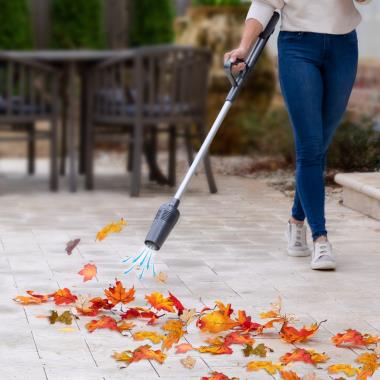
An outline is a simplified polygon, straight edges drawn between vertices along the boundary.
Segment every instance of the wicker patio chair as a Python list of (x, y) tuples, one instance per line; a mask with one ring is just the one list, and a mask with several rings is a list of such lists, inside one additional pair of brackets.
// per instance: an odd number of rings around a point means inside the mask
[[(35, 173), (35, 158), (36, 154), (35, 147), (36, 141), (40, 139), (50, 139), (50, 176), (49, 185), (52, 191), (58, 190), (57, 153), (57, 131), (58, 97), (57, 93), (58, 85), (58, 72), (49, 66), (33, 61), (11, 58), (0, 54), (0, 131), (10, 133), (0, 134), (0, 142), (9, 142), (23, 141), (27, 142), (27, 170), (30, 175)], [(34, 124), (38, 121), (49, 121), (49, 129), (42, 131), (38, 130)]]
[[(86, 140), (86, 189), (93, 189), (93, 155), (95, 134), (104, 133), (127, 133), (131, 136), (129, 154), (130, 154), (129, 167), (132, 171), (132, 176), (130, 192), (131, 196), (137, 196), (140, 190), (141, 174), (141, 159), (144, 147), (148, 163), (154, 172), (156, 165), (156, 138), (158, 132), (166, 132), (169, 137), (168, 183), (174, 187), (176, 172), (176, 142), (178, 136), (184, 137), (190, 163), (192, 159), (192, 137), (191, 130), (195, 128), (198, 139), (205, 135), (205, 103), (207, 91), (207, 81), (211, 55), (207, 50), (188, 47), (171, 46), (142, 47), (131, 51), (123, 58), (112, 59), (98, 65), (89, 73), (88, 84), (88, 122)], [(204, 162), (210, 192), (217, 192), (209, 158), (207, 155)]]

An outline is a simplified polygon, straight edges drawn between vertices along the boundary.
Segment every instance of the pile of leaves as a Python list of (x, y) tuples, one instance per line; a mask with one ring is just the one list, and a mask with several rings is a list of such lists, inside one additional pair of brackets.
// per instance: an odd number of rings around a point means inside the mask
[[(314, 371), (302, 378), (289, 368), (292, 363), (302, 362), (310, 365), (312, 370), (321, 369), (320, 365), (326, 365), (325, 369), (329, 375), (339, 375), (338, 380), (344, 380), (344, 376), (364, 380), (370, 378), (380, 366), (379, 337), (361, 333), (353, 328), (332, 336), (331, 343), (340, 349), (360, 349), (365, 351), (356, 358), (356, 364), (336, 363), (329, 363), (330, 359), (325, 353), (301, 347), (302, 343), (311, 340), (325, 321), (298, 328), (295, 316), (285, 315), (282, 311), (281, 299), (274, 303), (269, 311), (260, 314), (256, 321), (243, 310), (234, 310), (231, 305), (216, 300), (214, 307), (205, 307), (200, 310), (186, 307), (170, 290), (167, 295), (157, 292), (146, 294), (144, 302), (137, 302), (134, 286), (128, 289), (117, 278), (101, 295), (93, 297), (74, 294), (69, 288), (62, 288), (52, 293), (39, 294), (29, 289), (25, 295), (18, 295), (13, 299), (22, 305), (38, 305), (51, 302), (53, 309), (46, 317), (50, 324), (61, 323), (65, 325), (71, 325), (81, 318), (87, 319), (86, 328), (89, 334), (101, 329), (107, 329), (126, 337), (126, 347), (131, 340), (143, 342), (133, 350), (127, 348), (123, 351), (110, 353), (116, 361), (128, 366), (142, 360), (148, 360), (163, 364), (170, 350), (178, 354), (186, 354), (192, 352), (208, 355), (230, 355), (236, 350), (241, 350), (247, 360), (245, 366), (247, 371), (265, 371), (271, 375), (276, 375), (285, 380), (319, 380)], [(278, 338), (289, 344), (289, 351), (280, 357), (274, 362), (267, 359), (268, 354), (273, 355), (273, 349), (264, 344), (262, 339), (268, 334), (277, 334)], [(188, 331), (191, 323), (205, 336), (204, 344), (197, 346), (191, 345)], [(111, 232), (120, 232), (125, 223), (121, 221), (107, 226), (98, 233), (98, 240), (102, 240)], [(96, 266), (88, 263), (79, 273), (86, 282), (96, 277)], [(208, 376), (204, 376), (201, 380), (226, 380), (231, 379), (220, 372), (213, 372)], [(183, 366), (190, 369), (194, 367), (196, 359), (189, 355), (180, 359)], [(70, 255), (79, 243), (79, 239), (67, 243), (66, 252)], [(166, 282), (167, 276), (160, 273), (159, 281)], [(61, 331), (74, 331), (67, 327)], [(256, 342), (259, 336), (261, 343)]]

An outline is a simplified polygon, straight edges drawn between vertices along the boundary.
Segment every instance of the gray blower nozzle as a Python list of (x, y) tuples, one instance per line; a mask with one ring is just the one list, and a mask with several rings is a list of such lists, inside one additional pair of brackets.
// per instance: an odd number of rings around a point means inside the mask
[(174, 198), (167, 203), (163, 204), (159, 209), (157, 213), (150, 229), (146, 237), (145, 241), (145, 245), (155, 250), (159, 250), (164, 243), (173, 228), (177, 222), (179, 218), (180, 214), (178, 210), (179, 200)]

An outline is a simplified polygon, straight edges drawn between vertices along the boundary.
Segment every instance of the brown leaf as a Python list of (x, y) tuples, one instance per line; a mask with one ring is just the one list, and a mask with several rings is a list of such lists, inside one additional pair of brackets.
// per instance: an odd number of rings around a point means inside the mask
[(76, 246), (78, 245), (81, 239), (77, 238), (79, 239), (74, 239), (69, 241), (66, 245), (66, 249), (65, 249), (67, 254), (70, 255), (71, 255)]
[(196, 359), (190, 356), (187, 356), (187, 357), (180, 360), (180, 361), (184, 367), (190, 369), (194, 368), (194, 367), (196, 363)]

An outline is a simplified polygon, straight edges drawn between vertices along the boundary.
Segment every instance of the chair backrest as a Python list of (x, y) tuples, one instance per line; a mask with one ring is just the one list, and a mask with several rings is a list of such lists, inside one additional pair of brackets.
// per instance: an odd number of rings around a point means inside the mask
[(36, 118), (50, 115), (55, 111), (58, 97), (58, 82), (57, 71), (49, 66), (32, 61), (5, 57), (0, 57), (0, 118), (15, 119), (28, 117), (31, 118), (36, 117)]
[(208, 73), (211, 61), (211, 55), (208, 50), (188, 47), (172, 46), (159, 46), (157, 47), (145, 47), (134, 50), (128, 58), (115, 60), (99, 65), (94, 71), (94, 110), (95, 114), (114, 116), (134, 116), (163, 118), (167, 119), (171, 117), (199, 115), (204, 113), (208, 82)]

